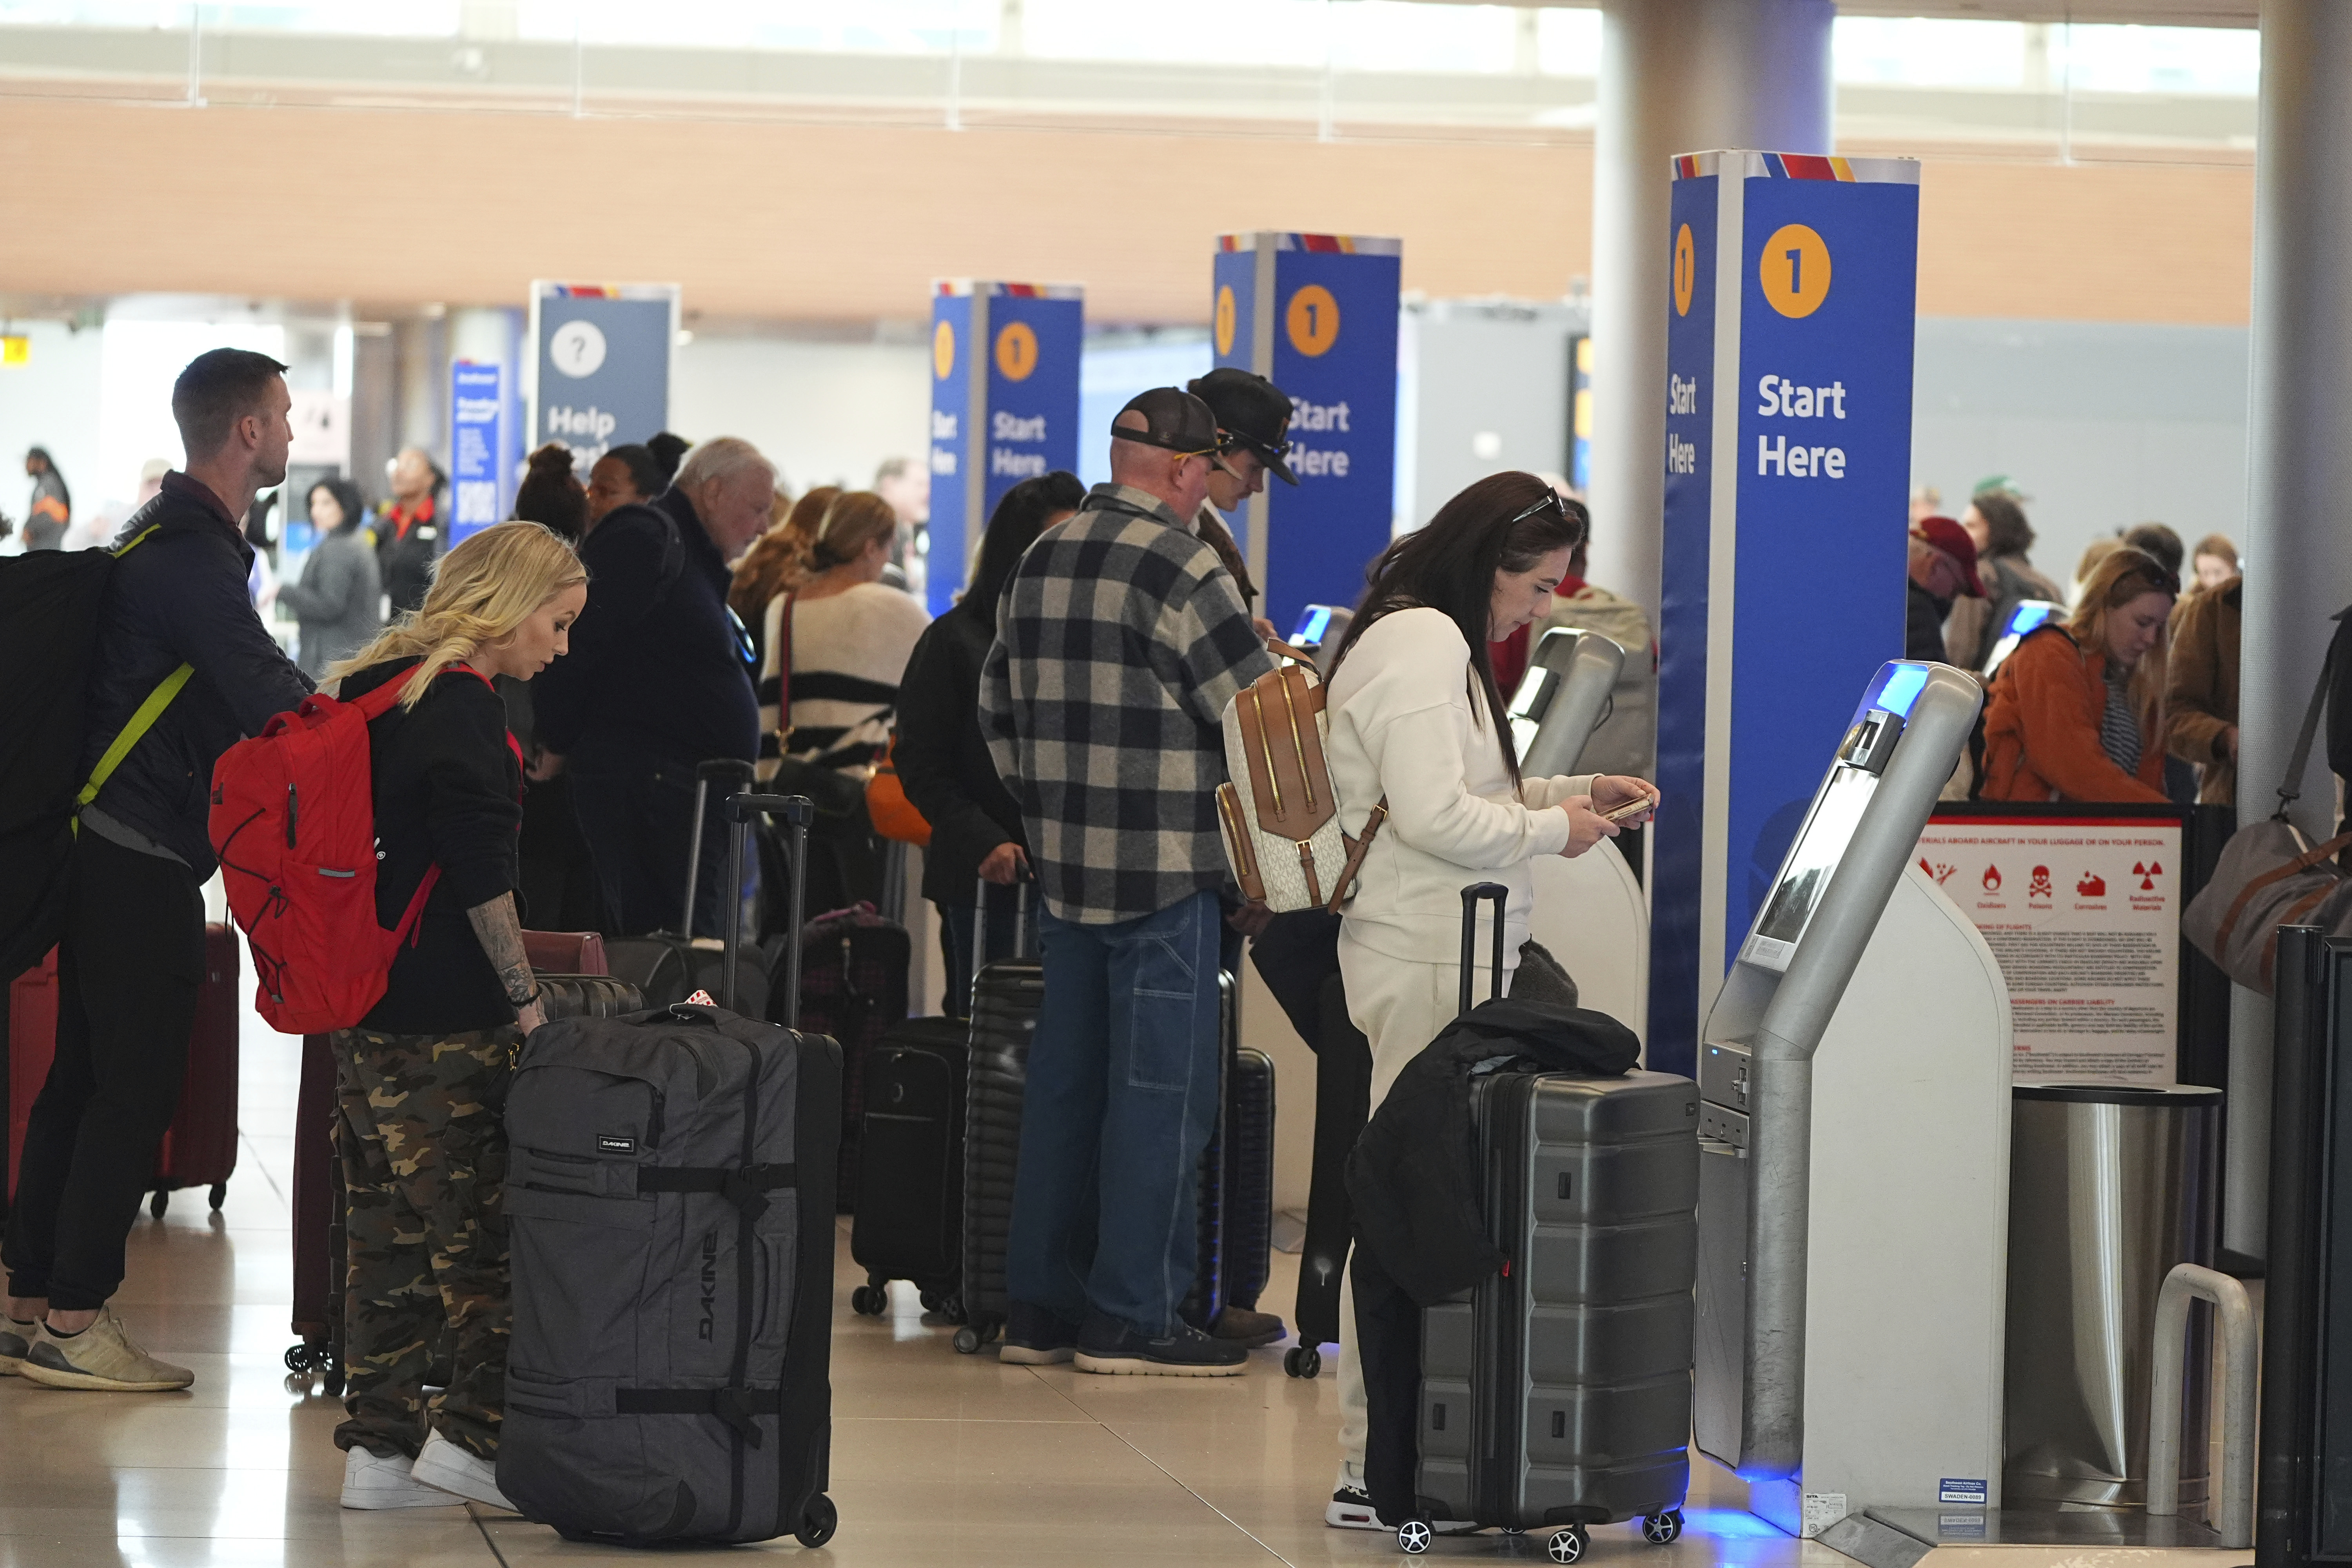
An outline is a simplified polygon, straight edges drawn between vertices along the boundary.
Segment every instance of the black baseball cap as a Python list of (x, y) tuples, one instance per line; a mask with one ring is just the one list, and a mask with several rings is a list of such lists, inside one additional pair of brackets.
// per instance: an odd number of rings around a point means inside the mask
[(1293, 413), (1292, 400), (1269, 380), (1237, 367), (1220, 367), (1189, 383), (1186, 390), (1208, 404), (1230, 444), (1247, 447), (1284, 481), (1296, 486), (1297, 478), (1284, 459), (1291, 447), (1286, 432)]
[(1137, 395), (1121, 409), (1118, 419), (1134, 413), (1142, 416), (1147, 424), (1141, 428), (1123, 427), (1115, 421), (1110, 433), (1114, 440), (1133, 441), (1188, 455), (1214, 454), (1220, 446), (1216, 416), (1202, 399), (1174, 386), (1153, 388)]

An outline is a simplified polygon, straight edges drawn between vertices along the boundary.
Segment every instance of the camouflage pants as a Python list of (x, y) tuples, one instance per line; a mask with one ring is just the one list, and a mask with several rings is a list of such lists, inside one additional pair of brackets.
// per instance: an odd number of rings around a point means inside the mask
[[(338, 1446), (416, 1455), (430, 1426), (478, 1458), (495, 1458), (510, 1325), (508, 1238), (501, 1195), (509, 1158), (500, 1111), (514, 1030), (500, 1028), (439, 1037), (347, 1030), (335, 1033), (340, 1113), (338, 1142), (347, 1205), (346, 1420), (336, 1429)], [(436, 1352), (446, 1352), (450, 1366), (447, 1387), (426, 1401), (426, 1373)]]

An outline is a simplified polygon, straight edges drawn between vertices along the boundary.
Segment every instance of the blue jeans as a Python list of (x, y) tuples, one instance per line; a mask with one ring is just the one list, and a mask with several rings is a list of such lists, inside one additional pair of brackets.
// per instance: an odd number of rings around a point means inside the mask
[(1009, 1294), (1075, 1323), (1097, 1310), (1155, 1338), (1171, 1331), (1197, 1268), (1197, 1166), (1213, 1129), (1218, 1085), (1220, 913), (1216, 894), (1204, 890), (1149, 916), (1108, 925), (1080, 925), (1041, 914), (1045, 992), (1031, 1047), (1007, 1260)]

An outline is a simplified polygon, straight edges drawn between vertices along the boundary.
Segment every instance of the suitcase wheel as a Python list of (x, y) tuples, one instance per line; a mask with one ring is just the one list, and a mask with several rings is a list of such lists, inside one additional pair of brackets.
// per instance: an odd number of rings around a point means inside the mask
[(854, 1288), (849, 1300), (854, 1313), (864, 1316), (880, 1316), (888, 1309), (888, 1297), (887, 1285), (869, 1284)]
[(1664, 1545), (1673, 1542), (1681, 1536), (1685, 1519), (1679, 1510), (1672, 1510), (1646, 1517), (1643, 1523), (1643, 1538), (1654, 1544)]
[(992, 1323), (980, 1327), (968, 1323), (957, 1331), (952, 1342), (954, 1349), (958, 1353), (967, 1355), (976, 1354), (997, 1336), (999, 1325)]
[(822, 1547), (832, 1538), (837, 1529), (838, 1520), (836, 1509), (828, 1497), (820, 1492), (811, 1499), (805, 1510), (801, 1526), (794, 1533), (800, 1543), (808, 1548)]
[(1553, 1534), (1548, 1543), (1548, 1552), (1552, 1561), (1561, 1563), (1577, 1563), (1584, 1553), (1589, 1542), (1588, 1534), (1583, 1525), (1572, 1525)]
[(1293, 1347), (1285, 1352), (1283, 1362), (1285, 1371), (1290, 1377), (1301, 1379), (1314, 1379), (1319, 1373), (1322, 1360), (1318, 1346), (1302, 1344)]
[(152, 1217), (160, 1221), (164, 1217), (169, 1203), (169, 1192), (159, 1188), (152, 1193), (148, 1205)]
[(208, 1197), (209, 1207), (212, 1212), (218, 1213), (222, 1208), (225, 1202), (226, 1188), (225, 1183), (214, 1184), (209, 1189)]
[(1426, 1518), (1413, 1517), (1398, 1527), (1397, 1538), (1400, 1550), (1408, 1554), (1421, 1554), (1428, 1552), (1433, 1539), (1433, 1531), (1430, 1521)]

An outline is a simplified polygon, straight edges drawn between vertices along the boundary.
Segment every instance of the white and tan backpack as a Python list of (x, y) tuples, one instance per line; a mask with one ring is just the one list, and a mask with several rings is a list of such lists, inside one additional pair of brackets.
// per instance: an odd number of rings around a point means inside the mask
[(1349, 890), (1387, 813), (1385, 797), (1374, 807), (1359, 836), (1349, 837), (1341, 828), (1326, 757), (1328, 736), (1324, 689), (1305, 663), (1294, 661), (1259, 679), (1228, 702), (1222, 718), (1230, 782), (1217, 788), (1218, 811), (1228, 858), (1244, 897), (1278, 913), (1311, 909), (1336, 910)]

